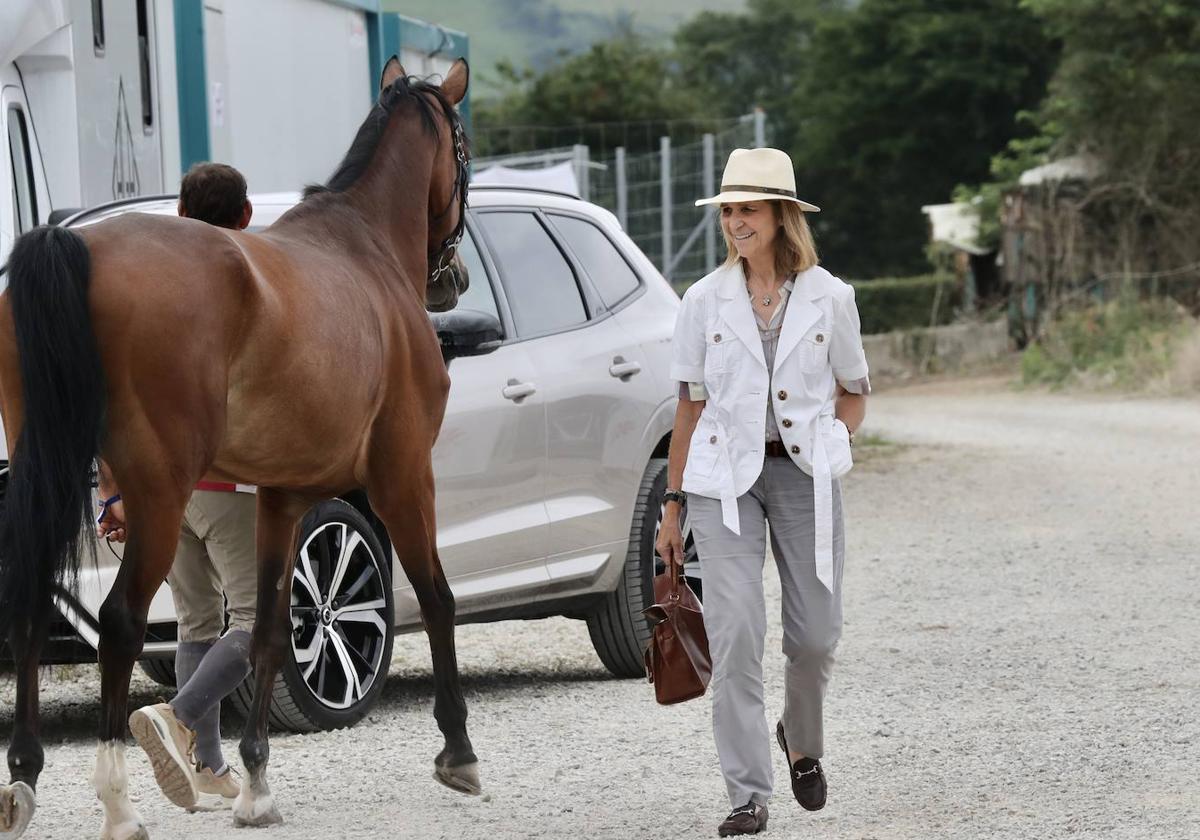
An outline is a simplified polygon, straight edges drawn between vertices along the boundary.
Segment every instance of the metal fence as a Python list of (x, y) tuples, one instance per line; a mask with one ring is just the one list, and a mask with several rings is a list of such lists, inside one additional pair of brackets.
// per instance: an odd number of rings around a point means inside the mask
[(661, 137), (659, 151), (628, 156), (620, 146), (610, 159), (592, 160), (588, 147), (583, 145), (475, 160), (476, 171), (496, 163), (516, 168), (541, 168), (569, 161), (573, 164), (581, 197), (610, 209), (633, 240), (677, 288), (683, 289), (716, 267), (725, 256), (714, 207), (697, 208), (694, 200), (716, 194), (726, 159), (734, 148), (767, 146), (768, 128), (765, 112), (758, 110), (730, 121), (695, 142), (673, 146), (670, 136)]

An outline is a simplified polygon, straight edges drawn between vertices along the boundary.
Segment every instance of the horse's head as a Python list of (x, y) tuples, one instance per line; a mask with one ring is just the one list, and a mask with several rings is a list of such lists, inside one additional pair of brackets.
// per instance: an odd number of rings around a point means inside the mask
[(434, 277), (432, 272), (426, 287), (425, 308), (431, 312), (444, 312), (452, 309), (457, 305), (459, 297), (469, 289), (469, 271), (456, 251), (446, 266)]
[[(427, 247), (429, 271), (426, 288), (426, 307), (431, 311), (445, 311), (453, 308), (468, 285), (467, 270), (455, 257), (465, 227), (469, 157), (468, 144), (461, 120), (455, 108), (465, 98), (469, 77), (467, 62), (460, 58), (452, 65), (440, 87), (429, 86), (417, 95), (433, 100), (436, 107), (429, 112), (436, 114), (438, 141), (432, 170), (428, 200), (429, 214), (428, 243)], [(398, 59), (394, 56), (386, 63), (381, 79), (381, 99), (394, 86), (408, 86), (407, 76)]]

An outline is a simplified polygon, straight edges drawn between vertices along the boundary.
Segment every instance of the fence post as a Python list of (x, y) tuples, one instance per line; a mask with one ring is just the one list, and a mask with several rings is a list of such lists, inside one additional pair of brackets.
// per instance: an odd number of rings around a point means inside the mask
[(622, 146), (615, 149), (615, 158), (616, 214), (622, 229), (628, 231), (628, 204), (625, 148)]
[(661, 269), (665, 277), (671, 264), (672, 250), (672, 207), (671, 162), (671, 141), (669, 136), (662, 136), (660, 140), (660, 165), (661, 187), (660, 191), (662, 216), (661, 222), (662, 232), (662, 258)]
[(575, 171), (580, 192), (580, 196), (584, 201), (589, 200), (589, 148), (587, 145), (577, 144), (573, 146)]
[[(715, 139), (713, 134), (707, 132), (703, 137), (702, 153), (703, 182), (704, 198), (710, 197), (715, 194)], [(707, 205), (702, 211), (705, 228), (704, 234), (705, 240), (705, 273), (713, 271), (716, 266), (716, 244), (715, 229), (710, 218), (710, 209)]]
[(755, 148), (761, 148), (766, 145), (765, 132), (765, 111), (760, 107), (756, 106), (753, 113), (754, 117), (754, 138)]

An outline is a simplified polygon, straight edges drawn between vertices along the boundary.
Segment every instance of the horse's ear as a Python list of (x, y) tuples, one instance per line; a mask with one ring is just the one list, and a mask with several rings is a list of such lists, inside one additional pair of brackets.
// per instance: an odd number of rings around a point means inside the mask
[(460, 57), (454, 63), (446, 75), (445, 79), (441, 86), (442, 91), (453, 105), (459, 104), (465, 97), (469, 80), (469, 68), (466, 60)]
[(397, 56), (393, 55), (389, 59), (385, 65), (382, 72), (380, 82), (380, 90), (381, 92), (387, 88), (399, 78), (407, 75)]

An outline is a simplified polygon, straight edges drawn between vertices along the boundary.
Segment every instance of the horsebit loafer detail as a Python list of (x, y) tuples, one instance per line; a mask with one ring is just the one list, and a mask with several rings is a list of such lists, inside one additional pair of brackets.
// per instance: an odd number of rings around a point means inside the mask
[[(827, 797), (827, 783), (819, 760), (805, 757), (790, 764), (790, 777), (793, 794), (797, 802), (805, 809), (811, 811), (821, 810), (825, 806)], [(776, 735), (779, 745), (785, 754), (785, 758), (789, 758), (782, 722), (777, 723)]]
[(718, 827), (718, 833), (720, 837), (752, 834), (756, 834), (766, 829), (768, 817), (768, 812), (765, 805), (751, 801), (742, 807), (734, 809)]

